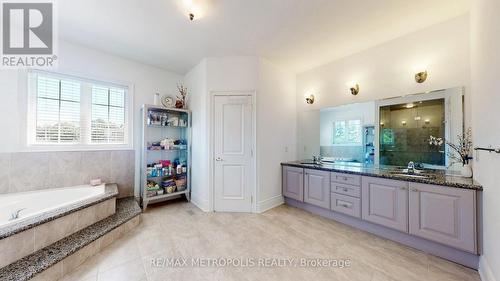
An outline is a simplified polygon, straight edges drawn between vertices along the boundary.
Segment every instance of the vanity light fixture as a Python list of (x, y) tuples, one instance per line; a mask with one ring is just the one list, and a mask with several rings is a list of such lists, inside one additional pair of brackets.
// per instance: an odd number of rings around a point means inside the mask
[(425, 82), (428, 76), (428, 72), (426, 71), (421, 71), (423, 72), (419, 72), (415, 74), (415, 80), (417, 83), (421, 83)]
[(315, 99), (314, 95), (312, 94), (308, 95), (305, 95), (306, 103), (309, 104), (313, 104)]
[(414, 104), (413, 103), (409, 103), (404, 106), (408, 109), (410, 109), (414, 107)]
[(359, 94), (360, 89), (359, 84), (355, 83), (357, 82), (352, 82), (350, 88), (350, 90), (351, 94), (355, 96)]
[(430, 120), (428, 119), (426, 119), (424, 120), (425, 124), (429, 124), (430, 122)]

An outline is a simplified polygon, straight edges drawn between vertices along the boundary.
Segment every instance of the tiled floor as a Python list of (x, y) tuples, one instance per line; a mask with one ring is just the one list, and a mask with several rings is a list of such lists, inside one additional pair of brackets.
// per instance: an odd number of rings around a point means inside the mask
[[(282, 206), (261, 214), (203, 213), (191, 204), (183, 202), (176, 202), (149, 208), (142, 216), (142, 222), (137, 228), (83, 264), (72, 273), (66, 276), (63, 280), (101, 281), (152, 280), (164, 281), (169, 280), (352, 280), (374, 281), (391, 280), (480, 280), (476, 271), (463, 267), (338, 223), (317, 216), (292, 207)], [(258, 263), (260, 258), (294, 258), (294, 264), (299, 266), (275, 267), (193, 267), (188, 259), (188, 267), (162, 266), (162, 262), (175, 257), (194, 258), (225, 258)], [(299, 267), (301, 258), (320, 259), (350, 259), (352, 266), (343, 268), (333, 267)]]

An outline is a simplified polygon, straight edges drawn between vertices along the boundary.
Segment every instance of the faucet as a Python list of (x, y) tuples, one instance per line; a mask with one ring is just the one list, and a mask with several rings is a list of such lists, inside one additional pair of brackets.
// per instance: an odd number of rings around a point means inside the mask
[(408, 164), (407, 168), (408, 174), (412, 174), (415, 173), (415, 163), (412, 161), (411, 160)]
[(313, 162), (316, 164), (321, 164), (322, 160), (322, 156), (317, 156), (313, 155)]
[(18, 209), (14, 211), (10, 214), (10, 218), (9, 221), (17, 219), (19, 217), (19, 213), (23, 210), (27, 208), (20, 208), (22, 209)]

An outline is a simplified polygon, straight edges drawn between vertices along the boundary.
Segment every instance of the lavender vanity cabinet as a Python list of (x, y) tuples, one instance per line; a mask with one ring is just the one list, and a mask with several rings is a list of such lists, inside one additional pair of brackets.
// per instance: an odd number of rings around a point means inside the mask
[(283, 166), (282, 170), (282, 174), (283, 196), (294, 199), (301, 202), (304, 202), (304, 169), (295, 167), (287, 166)]
[(408, 232), (408, 183), (400, 181), (378, 178), (366, 177), (362, 177), (362, 219), (374, 223), (404, 232)]
[(320, 207), (330, 209), (330, 172), (326, 171), (317, 170), (309, 169), (305, 169), (304, 182), (304, 202)]
[(473, 253), (477, 253), (476, 224), (476, 191), (472, 190), (454, 188), (424, 184), (414, 183), (410, 183), (409, 206), (409, 228), (410, 234), (431, 240)]

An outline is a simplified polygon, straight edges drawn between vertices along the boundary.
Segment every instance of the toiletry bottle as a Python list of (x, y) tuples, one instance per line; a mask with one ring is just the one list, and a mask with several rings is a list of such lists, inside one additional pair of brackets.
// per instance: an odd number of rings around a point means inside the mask
[(155, 93), (154, 98), (154, 105), (159, 106), (160, 104), (160, 95), (159, 93)]

